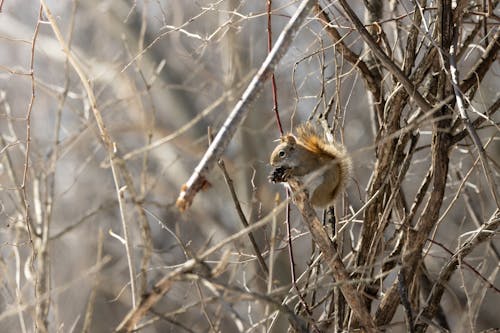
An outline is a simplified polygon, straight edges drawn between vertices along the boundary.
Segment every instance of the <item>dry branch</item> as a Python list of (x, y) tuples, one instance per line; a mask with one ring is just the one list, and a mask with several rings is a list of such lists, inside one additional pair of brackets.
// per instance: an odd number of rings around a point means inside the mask
[(486, 177), (490, 185), (490, 190), (494, 199), (496, 200), (497, 207), (500, 207), (500, 201), (494, 176), (493, 176), (487, 160), (485, 150), (481, 141), (475, 129), (472, 124), (467, 112), (462, 92), (459, 87), (459, 76), (458, 67), (456, 61), (456, 54), (458, 39), (458, 32), (456, 31), (457, 27), (455, 25), (453, 44), (450, 50), (450, 58), (449, 56), (451, 80), (455, 96), (460, 118), (464, 124), (467, 131), (477, 149)]
[[(105, 125), (102, 114), (97, 105), (97, 99), (91, 85), (91, 81), (87, 76), (81, 64), (66, 41), (52, 13), (45, 0), (41, 0), (41, 4), (47, 18), (57, 40), (64, 52), (68, 61), (78, 76), (87, 96), (91, 109), (99, 131), (99, 135), (108, 157), (115, 183), (116, 192), (118, 203), (122, 204), (124, 194), (121, 189), (127, 190), (135, 201), (137, 194), (131, 180), (132, 178), (125, 164), (117, 155), (117, 148), (116, 144)], [(139, 220), (143, 234), (143, 240), (145, 247), (145, 251), (142, 262), (143, 272), (149, 261), (149, 252), (151, 245), (149, 228), (143, 212), (139, 204), (135, 204), (139, 216)], [(134, 262), (131, 249), (131, 238), (126, 238), (125, 245), (130, 275), (131, 277), (135, 277)], [(135, 279), (131, 278), (132, 300), (135, 305)], [(123, 214), (121, 220), (123, 229), (127, 230), (127, 222)], [(126, 186), (121, 186), (119, 174), (125, 179)], [(146, 279), (144, 274), (143, 279)]]
[(342, 37), (338, 31), (331, 23), (331, 21), (327, 14), (320, 4), (316, 4), (315, 8), (318, 18), (324, 26), (324, 28), (334, 43), (337, 52), (342, 55), (344, 59), (348, 61), (359, 70), (366, 83), (367, 88), (368, 88), (373, 96), (375, 102), (374, 106), (377, 110), (377, 114), (383, 114), (384, 98), (381, 89), (381, 77), (377, 76), (377, 72), (372, 73), (363, 59), (346, 45)]
[(373, 53), (389, 72), (395, 76), (408, 93), (415, 101), (420, 108), (425, 112), (431, 109), (429, 103), (425, 100), (411, 81), (400, 68), (396, 66), (392, 60), (385, 53), (376, 42), (367, 30), (349, 5), (346, 0), (339, 0), (339, 1), (350, 20), (363, 39), (368, 45)]
[(302, 188), (302, 184), (295, 179), (288, 179), (287, 181), (293, 191), (294, 197), (294, 201), (298, 208), (307, 226), (316, 245), (319, 247), (323, 254), (334, 278), (347, 302), (363, 327), (368, 332), (375, 332), (376, 328), (373, 320), (369, 312), (365, 306), (363, 299), (352, 283), (348, 273), (334, 245), (322, 225), (309, 201), (307, 193)]
[[(9, 332), (47, 332), (73, 324), (68, 330), (103, 331), (116, 324), (116, 318), (102, 314), (125, 310), (119, 329), (125, 331), (164, 330), (227, 332), (313, 331), (476, 331), (499, 325), (489, 304), (500, 292), (497, 282), (499, 252), (495, 243), (499, 228), (498, 147), (500, 99), (496, 88), (500, 35), (497, 10), (500, 0), (440, 1), (322, 1), (256, 2), (225, 0), (205, 3), (171, 0), (167, 11), (163, 2), (123, 2), (92, 15), (77, 1), (50, 13), (51, 1), (31, 2), (22, 18), (15, 15), (15, 1), (6, 1), (0, 22), (0, 42), (4, 56), (0, 70), (0, 220), (4, 222), (0, 231), (0, 279), (5, 307), (0, 314), (0, 327)], [(252, 110), (270, 109), (268, 100), (257, 101), (257, 94), (268, 89), (283, 123), (313, 119), (348, 146), (356, 165), (352, 183), (339, 203), (325, 211), (321, 222), (296, 184), (297, 211), (290, 213), (290, 200), (271, 199), (274, 191), (264, 178), (267, 144), (261, 140), (281, 127), (280, 120), (273, 126), (272, 113), (256, 118)], [(231, 178), (222, 166), (231, 197), (229, 201), (212, 192), (206, 204), (182, 215), (165, 198), (177, 198), (176, 179), (194, 159), (200, 164), (184, 188), (183, 208), (189, 208), (198, 189), (212, 181), (212, 170), (222, 158), (237, 171)], [(217, 116), (214, 111), (230, 103), (231, 116), (202, 162), (196, 157), (202, 123)], [(249, 114), (240, 154), (224, 157), (226, 147)], [(107, 242), (96, 229), (121, 228), (125, 242)], [(124, 258), (112, 261), (113, 276), (99, 272), (111, 252)], [(274, 50), (271, 27), (289, 22)], [(453, 290), (462, 304), (458, 312), (446, 301), (448, 290)], [(300, 43), (300, 52), (284, 62), (286, 49)], [(224, 192), (223, 176), (213, 177), (214, 189)], [(160, 223), (160, 227), (151, 235), (149, 216)], [(64, 300), (71, 296), (80, 309), (65, 307)], [(277, 65), (285, 74), (270, 84)], [(244, 226), (232, 225), (234, 208)], [(250, 234), (259, 228), (259, 244)], [(130, 288), (137, 299), (134, 307), (130, 300)], [(242, 100), (234, 94), (247, 88)], [(83, 316), (75, 321), (75, 310)]]
[(185, 262), (176, 269), (166, 275), (157, 282), (150, 293), (143, 296), (137, 307), (131, 310), (117, 327), (115, 331), (130, 331), (134, 329), (139, 322), (162, 297), (169, 291), (173, 284), (175, 279), (182, 275), (190, 272), (198, 266), (205, 265), (202, 261), (228, 244), (264, 226), (273, 221), (274, 216), (282, 210), (285, 206), (287, 202), (283, 202), (270, 212), (267, 216), (234, 234), (205, 251), (194, 259), (190, 259)]
[(240, 99), (224, 123), (203, 157), (186, 183), (182, 187), (179, 195), (176, 204), (180, 211), (184, 211), (191, 205), (195, 195), (206, 186), (208, 173), (212, 170), (216, 163), (221, 157), (237, 129), (249, 111), (252, 103), (257, 97), (263, 88), (265, 82), (274, 71), (279, 62), (288, 49), (301, 25), (312, 8), (316, 1), (310, 0), (303, 0), (292, 17), (279, 36), (273, 48), (264, 61)]
[[(427, 306), (423, 310), (420, 316), (425, 319), (432, 319), (437, 311), (442, 296), (444, 292), (446, 283), (448, 282), (452, 275), (459, 265), (461, 259), (468, 255), (479, 244), (496, 235), (500, 226), (500, 211), (497, 209), (490, 219), (475, 231), (471, 237), (458, 249), (452, 257), (443, 267), (431, 292)], [(427, 325), (427, 320), (417, 325), (416, 330), (418, 332), (425, 332)]]

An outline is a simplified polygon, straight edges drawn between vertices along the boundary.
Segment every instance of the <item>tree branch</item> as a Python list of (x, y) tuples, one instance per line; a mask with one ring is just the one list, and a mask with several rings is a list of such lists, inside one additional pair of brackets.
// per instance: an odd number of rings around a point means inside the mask
[(310, 231), (315, 244), (319, 247), (323, 254), (335, 280), (339, 285), (341, 292), (352, 310), (355, 314), (359, 321), (363, 326), (366, 332), (376, 332), (376, 328), (374, 322), (359, 293), (351, 282), (349, 275), (334, 245), (322, 225), (309, 201), (308, 196), (304, 191), (301, 183), (295, 179), (291, 178), (287, 180), (293, 192), (294, 201)]
[(262, 64), (260, 68), (236, 105), (233, 109), (212, 143), (188, 180), (181, 188), (176, 204), (180, 212), (184, 211), (191, 205), (195, 195), (207, 185), (207, 178), (208, 174), (213, 168), (228, 145), (232, 137), (250, 109), (250, 105), (257, 97), (263, 88), (263, 84), (271, 75), (291, 44), (302, 23), (312, 8), (316, 1), (310, 0), (303, 0), (290, 20), (278, 38), (275, 45)]

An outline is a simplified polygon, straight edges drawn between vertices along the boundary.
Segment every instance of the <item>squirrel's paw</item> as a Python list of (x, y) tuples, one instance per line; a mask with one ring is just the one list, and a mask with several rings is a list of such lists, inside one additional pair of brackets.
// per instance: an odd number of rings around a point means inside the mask
[(286, 182), (290, 175), (290, 171), (291, 169), (284, 167), (280, 167), (274, 168), (270, 175), (268, 177), (269, 181), (274, 182), (272, 183)]

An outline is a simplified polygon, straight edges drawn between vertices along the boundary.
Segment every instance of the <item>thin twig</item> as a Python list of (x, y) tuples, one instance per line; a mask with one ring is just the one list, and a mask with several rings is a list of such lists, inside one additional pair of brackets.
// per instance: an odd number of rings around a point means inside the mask
[[(271, 75), (272, 90), (273, 104), (273, 109), (280, 134), (283, 135), (284, 133), (280, 117), (278, 105), (278, 101), (277, 88), (274, 71), (273, 71)], [(267, 45), (269, 54), (272, 50), (272, 14), (271, 16), (272, 8), (272, 0), (267, 0), (267, 4), (266, 8), (267, 14), (267, 31), (268, 41)]]
[(261, 220), (256, 222), (223, 240), (205, 251), (194, 259), (190, 259), (186, 261), (174, 270), (156, 282), (152, 290), (149, 294), (142, 298), (138, 306), (130, 311), (121, 322), (116, 329), (116, 331), (128, 331), (132, 330), (154, 305), (170, 290), (174, 283), (175, 278), (181, 275), (191, 271), (203, 260), (216, 252), (228, 244), (233, 242), (243, 236), (268, 224), (273, 221), (273, 217), (286, 207), (287, 202), (285, 201), (280, 204)]
[[(94, 282), (90, 293), (85, 312), (84, 321), (81, 333), (86, 333), (91, 332), (91, 328), (97, 292), (100, 282), (99, 271), (96, 271), (96, 275), (94, 278)], [(96, 265), (102, 261), (103, 250), (104, 236), (102, 229), (99, 229), (98, 233), (97, 246)]]
[[(488, 288), (490, 288), (496, 292), (500, 294), (500, 288), (496, 286), (485, 277), (475, 268), (464, 259), (462, 257), (460, 260), (460, 264), (462, 264), (468, 268), (482, 281), (486, 284)], [(429, 242), (438, 246), (446, 252), (452, 256), (456, 255), (444, 245), (441, 243), (432, 239), (429, 239)], [(481, 229), (480, 225), (477, 229)], [(497, 231), (493, 229), (493, 233)]]
[(425, 112), (429, 111), (432, 107), (422, 96), (414, 85), (406, 75), (392, 61), (384, 52), (369, 33), (360, 20), (349, 5), (346, 0), (339, 0), (339, 1), (350, 20), (352, 22), (356, 29), (363, 39), (368, 45), (373, 53), (380, 61), (398, 80), (403, 86), (407, 92), (415, 101), (420, 108)]
[[(269, 255), (268, 259), (269, 265), (268, 263), (269, 271), (267, 285), (267, 294), (271, 294), (274, 285), (273, 281), (274, 277), (275, 255), (276, 240), (277, 226), (277, 216), (275, 215), (272, 220), (270, 240), (269, 243)], [(275, 198), (275, 203), (274, 208), (279, 204), (279, 195), (277, 194)], [(268, 318), (270, 309), (268, 305), (266, 305), (265, 313)]]
[[(244, 214), (242, 209), (234, 187), (233, 182), (226, 169), (224, 161), (222, 159), (217, 162), (222, 172), (232, 198), (235, 208), (242, 223), (244, 227), (248, 227), (249, 224)], [(258, 262), (264, 274), (268, 275), (269, 271), (266, 263), (263, 257), (253, 234), (254, 233), (248, 233), (248, 236), (251, 243)]]
[(275, 301), (270, 296), (246, 290), (236, 287), (227, 285), (223, 285), (214, 281), (211, 277), (203, 277), (199, 275), (192, 275), (185, 275), (185, 277), (198, 279), (202, 279), (208, 282), (212, 285), (220, 289), (225, 289), (231, 292), (236, 293), (252, 298), (256, 299), (271, 305), (277, 308), (281, 312), (287, 315), (287, 317), (293, 328), (300, 332), (304, 333), (309, 332), (303, 319), (295, 314), (290, 308), (285, 305)]
[[(295, 266), (295, 261), (293, 247), (292, 236), (291, 232), (290, 209), (290, 203), (287, 206), (286, 214), (287, 218), (286, 219), (287, 233), (288, 253), (290, 268), (291, 279), (293, 287), (295, 290), (299, 299), (300, 304), (302, 304), (308, 316), (312, 316), (312, 313), (300, 289), (297, 284), (297, 280)], [(316, 325), (312, 325), (315, 331), (320, 332)], [(289, 195), (286, 196), (289, 197)]]
[[(29, 215), (30, 205), (26, 189), (28, 181), (28, 172), (30, 164), (31, 132), (31, 116), (35, 99), (35, 88), (36, 86), (34, 73), (35, 53), (35, 45), (38, 37), (42, 16), (42, 6), (39, 6), (38, 18), (32, 40), (30, 64), (31, 92), (31, 96), (26, 117), (26, 139), (23, 174), (21, 188), (25, 212), (24, 217), (32, 250), (32, 254), (30, 258), (30, 265), (34, 268), (35, 258), (36, 260), (35, 294), (38, 301), (35, 310), (35, 328), (41, 332), (48, 332), (48, 317), (51, 303), (50, 294), (50, 267), (48, 241), (49, 223), (35, 217), (39, 225), (34, 228), (35, 235), (40, 241), (33, 244), (31, 227), (33, 226)], [(50, 296), (45, 299), (39, 299), (40, 296), (47, 294)], [(36, 187), (33, 191), (35, 196), (37, 194)], [(36, 208), (36, 200), (34, 197), (33, 201)], [(39, 180), (33, 180), (33, 184)]]
[(120, 219), (122, 223), (123, 234), (124, 240), (125, 249), (129, 271), (130, 284), (131, 290), (131, 294), (132, 308), (135, 308), (136, 304), (137, 289), (135, 277), (136, 275), (135, 270), (135, 266), (132, 249), (132, 244), (131, 236), (129, 230), (125, 212), (125, 199), (124, 197), (125, 187), (119, 187), (119, 177), (117, 173), (115, 168), (111, 168), (115, 185), (115, 190), (117, 194), (118, 198), (118, 202), (120, 215)]
[[(218, 163), (229, 190), (238, 215), (244, 227), (248, 227), (249, 225), (248, 221), (242, 209), (232, 180), (228, 173), (223, 159), (219, 159)], [(264, 259), (263, 258), (260, 250), (253, 234), (254, 233), (249, 233), (248, 236), (251, 243), (259, 264), (263, 272), (266, 276), (270, 273)], [(209, 143), (213, 140), (211, 129), (209, 126), (208, 133)]]
[[(441, 298), (444, 292), (446, 283), (447, 283), (458, 266), (459, 262), (466, 256), (479, 244), (495, 235), (497, 230), (500, 225), (500, 211), (497, 209), (488, 221), (475, 231), (473, 235), (461, 246), (444, 266), (441, 270), (428, 299), (427, 305), (420, 313), (419, 317), (428, 319), (433, 317), (438, 307)], [(425, 332), (428, 324), (427, 322), (422, 322), (417, 325), (416, 330), (418, 332)]]
[(363, 327), (367, 332), (375, 332), (376, 328), (372, 318), (357, 290), (352, 284), (346, 282), (350, 280), (349, 275), (341, 259), (338, 254), (336, 249), (322, 225), (310, 203), (307, 195), (303, 190), (302, 184), (294, 178), (286, 180), (293, 191), (294, 201), (302, 215), (302, 216), (310, 231), (313, 239), (322, 252), (330, 269), (332, 274), (347, 302)]
[(456, 24), (454, 27), (454, 36), (452, 45), (450, 49), (450, 56), (449, 56), (451, 80), (453, 88), (460, 117), (474, 144), (475, 145), (481, 161), (482, 166), (489, 184), (490, 184), (489, 188), (493, 197), (496, 201), (497, 207), (500, 207), (500, 198), (497, 192), (498, 190), (497, 186), (495, 182), (495, 178), (492, 174), (486, 155), (484, 148), (479, 137), (468, 116), (459, 85), (459, 75), (456, 62), (456, 52), (458, 40), (458, 34)]
[(184, 211), (191, 205), (195, 195), (206, 186), (208, 173), (212, 170), (217, 161), (218, 161), (228, 145), (232, 137), (250, 109), (250, 105), (256, 98), (263, 88), (264, 83), (274, 71), (279, 62), (286, 52), (291, 44), (293, 39), (303, 22), (315, 3), (313, 0), (303, 0), (297, 9), (295, 13), (283, 30), (272, 50), (265, 59), (257, 73), (252, 80), (225, 122), (189, 179), (182, 187), (179, 195), (176, 204), (180, 211)]
[[(41, 0), (42, 7), (53, 31), (55, 36), (67, 57), (70, 63), (80, 79), (80, 81), (84, 88), (90, 103), (90, 107), (97, 124), (99, 131), (100, 137), (105, 148), (110, 162), (116, 189), (118, 201), (122, 200), (120, 191), (117, 189), (121, 188), (117, 174), (116, 145), (109, 134), (107, 130), (101, 113), (97, 107), (97, 100), (89, 81), (80, 63), (69, 47), (63, 36), (55, 18), (47, 5), (46, 0)], [(131, 257), (127, 255), (129, 264), (130, 276), (135, 277), (133, 273), (133, 261)], [(135, 288), (132, 292), (132, 301), (135, 305)], [(133, 288), (135, 284), (134, 279), (131, 280), (131, 288)], [(126, 221), (122, 220), (122, 225), (126, 227)], [(132, 254), (128, 249), (127, 254)], [(121, 171), (125, 171), (124, 166)], [(130, 247), (127, 243), (125, 247)], [(125, 241), (128, 243), (128, 239)]]

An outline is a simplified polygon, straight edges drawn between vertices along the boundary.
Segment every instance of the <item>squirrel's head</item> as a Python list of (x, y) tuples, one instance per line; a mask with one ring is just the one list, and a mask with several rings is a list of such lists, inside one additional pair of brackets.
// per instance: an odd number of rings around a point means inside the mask
[(270, 160), (270, 164), (275, 167), (281, 167), (279, 166), (288, 167), (293, 167), (293, 165), (290, 165), (290, 161), (289, 157), (293, 155), (297, 145), (297, 140), (294, 135), (290, 134), (285, 135), (280, 138), (280, 143), (272, 152)]

